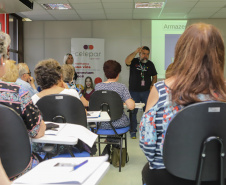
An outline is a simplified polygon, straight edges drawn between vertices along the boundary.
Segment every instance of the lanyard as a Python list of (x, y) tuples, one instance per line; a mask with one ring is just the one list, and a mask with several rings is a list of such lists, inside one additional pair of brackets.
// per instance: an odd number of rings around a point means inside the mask
[(142, 67), (141, 63), (142, 62), (139, 63), (141, 70), (141, 75), (142, 79), (144, 79), (144, 75), (145, 67), (145, 63)]

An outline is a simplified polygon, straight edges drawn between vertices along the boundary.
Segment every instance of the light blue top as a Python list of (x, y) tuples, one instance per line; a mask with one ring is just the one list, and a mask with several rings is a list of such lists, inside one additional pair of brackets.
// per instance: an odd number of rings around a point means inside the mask
[(74, 89), (78, 92), (80, 99), (82, 96), (82, 94), (80, 89), (75, 86), (77, 85), (66, 83), (69, 89)]
[(37, 90), (32, 88), (30, 84), (27, 82), (26, 82), (20, 78), (18, 78), (16, 82), (16, 84), (20, 85), (21, 86), (27, 90), (28, 90), (29, 93), (31, 97), (35, 94), (39, 92)]

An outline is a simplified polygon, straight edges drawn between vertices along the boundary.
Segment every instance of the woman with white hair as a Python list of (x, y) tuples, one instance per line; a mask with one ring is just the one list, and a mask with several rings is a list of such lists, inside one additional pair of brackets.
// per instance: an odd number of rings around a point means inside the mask
[[(28, 93), (28, 92), (18, 85), (13, 83), (5, 82), (0, 80), (0, 104), (2, 104), (13, 109), (20, 115), (23, 120), (27, 130), (29, 136), (33, 138), (39, 138), (43, 136), (45, 134), (46, 126), (43, 120), (42, 119), (41, 114), (37, 107), (32, 103), (31, 98)], [(8, 35), (0, 31), (0, 77), (4, 76), (6, 72), (6, 60), (8, 57), (8, 48), (10, 43), (7, 40)], [(31, 160), (26, 168), (15, 176), (9, 178), (12, 180), (19, 176), (20, 176), (26, 172), (31, 169), (33, 160), (31, 157)]]
[(71, 64), (72, 65), (74, 61), (72, 54), (68, 53), (64, 56), (63, 63), (64, 64)]

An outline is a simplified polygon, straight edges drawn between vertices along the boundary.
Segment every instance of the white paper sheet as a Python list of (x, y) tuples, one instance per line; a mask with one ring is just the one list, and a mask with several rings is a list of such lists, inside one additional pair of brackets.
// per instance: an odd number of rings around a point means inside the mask
[(91, 147), (92, 147), (98, 136), (98, 135), (92, 132), (86, 128), (80, 125), (72, 124), (66, 124), (66, 125), (60, 132), (59, 131), (57, 135), (60, 136), (67, 136), (71, 137), (70, 136), (79, 138), (81, 140)]
[[(107, 155), (105, 156), (96, 157), (66, 158), (57, 158), (48, 160), (43, 162), (38, 165), (33, 169), (17, 179), (12, 183), (15, 184), (81, 184), (99, 167), (107, 160), (108, 156)], [(58, 163), (65, 163), (78, 164), (86, 160), (87, 160), (89, 161), (79, 168), (75, 170), (70, 171), (72, 170), (70, 168), (58, 167), (54, 166)]]
[[(49, 130), (45, 131), (45, 135), (54, 135), (61, 136), (74, 137), (78, 138), (88, 145), (88, 146), (92, 147), (98, 136), (98, 135), (92, 132), (83, 126), (74, 124), (65, 123), (53, 123), (59, 125), (59, 128), (57, 128), (57, 131), (53, 130)], [(50, 122), (45, 122), (48, 123)]]
[(87, 111), (87, 118), (96, 118), (100, 117), (101, 111)]

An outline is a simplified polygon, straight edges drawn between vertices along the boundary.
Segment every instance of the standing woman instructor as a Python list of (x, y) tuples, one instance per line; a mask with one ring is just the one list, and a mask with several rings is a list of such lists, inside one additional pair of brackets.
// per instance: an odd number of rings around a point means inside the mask
[[(68, 64), (73, 65), (74, 63), (74, 59), (72, 55), (73, 54), (68, 53), (64, 56), (63, 60), (63, 64)], [(74, 75), (73, 79), (74, 81), (75, 82), (77, 78), (77, 74), (75, 70)]]

